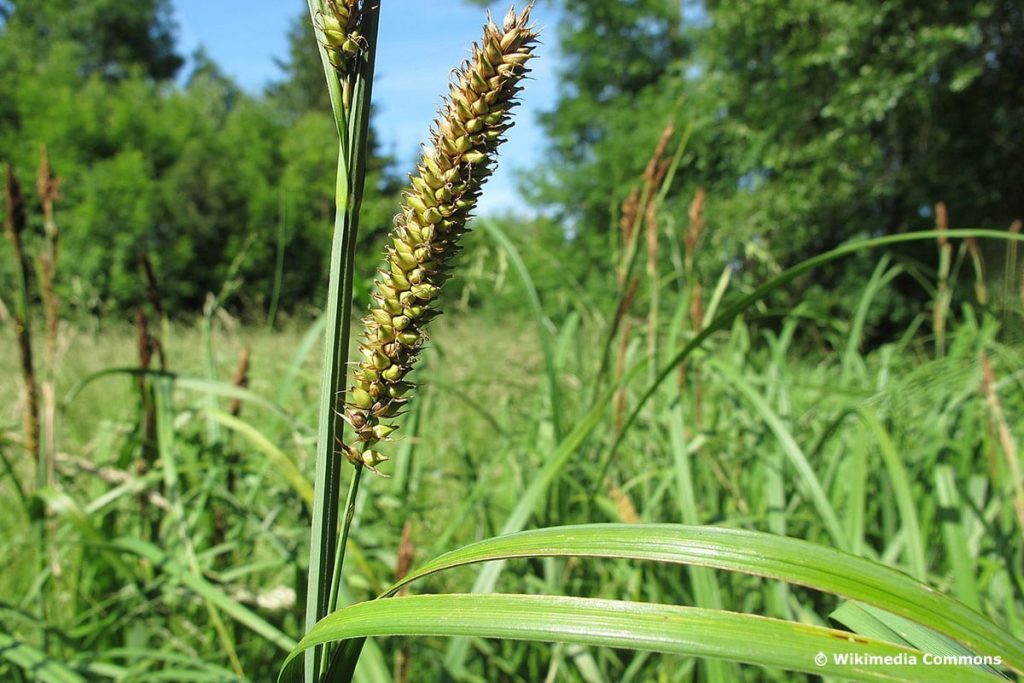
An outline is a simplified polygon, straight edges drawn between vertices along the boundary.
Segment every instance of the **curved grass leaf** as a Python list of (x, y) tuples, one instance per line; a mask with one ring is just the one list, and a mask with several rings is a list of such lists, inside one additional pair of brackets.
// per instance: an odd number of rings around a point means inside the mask
[[(278, 681), (297, 681), (299, 657), (305, 649), (324, 643), (375, 636), (469, 636), (570, 643), (722, 659), (861, 681), (993, 682), (999, 679), (971, 666), (930, 666), (923, 663), (924, 652), (831, 629), (745, 614), (699, 608), (585, 598), (494, 594), (484, 595), (456, 594), (400, 597), (361, 603), (335, 612), (319, 622), (289, 655)], [(844, 664), (840, 658), (852, 655), (896, 658), (891, 664)]]
[(711, 360), (709, 364), (719, 376), (725, 379), (736, 388), (755, 409), (776, 436), (786, 457), (799, 475), (799, 484), (806, 492), (835, 545), (844, 549), (849, 547), (847, 537), (829, 500), (817, 476), (802, 450), (783, 421), (758, 391), (738, 373), (726, 364)]
[(152, 565), (161, 569), (234, 620), (283, 650), (291, 650), (295, 645), (294, 641), (253, 611), (233, 599), (217, 586), (201, 576), (198, 576), (171, 558), (159, 548), (147, 542), (133, 538), (124, 538), (113, 542), (113, 548), (136, 555), (149, 561)]
[(642, 560), (697, 565), (782, 580), (871, 605), (926, 626), (957, 641), (980, 654), (998, 656), (1013, 669), (1024, 673), (1024, 645), (974, 610), (899, 571), (873, 561), (805, 541), (753, 531), (715, 527), (662, 524), (647, 525), (591, 524), (548, 528), (488, 539), (440, 556), (393, 585), (385, 595), (393, 595), (404, 585), (433, 573), (478, 562), (547, 556), (579, 556)]
[(276, 446), (260, 431), (244, 420), (219, 410), (208, 410), (207, 414), (213, 420), (244, 437), (254, 446), (260, 450), (275, 467), (296, 493), (311, 507), (314, 500), (313, 488), (305, 475), (291, 458)]
[(19, 640), (4, 632), (0, 631), (0, 656), (27, 673), (31, 675), (32, 679), (44, 683), (85, 683), (85, 679), (62, 663), (39, 650)]
[(871, 409), (863, 408), (858, 411), (863, 421), (875, 437), (891, 483), (900, 515), (900, 522), (905, 534), (905, 554), (913, 576), (924, 580), (927, 570), (927, 564), (923, 539), (915, 501), (908, 474), (903, 464), (903, 460), (884, 426)]
[[(960, 657), (973, 655), (970, 651), (957, 642), (916, 623), (888, 613), (873, 607), (847, 601), (830, 614), (830, 618), (842, 624), (857, 633), (896, 644), (901, 644), (944, 657), (951, 656)], [(995, 668), (985, 665), (977, 665), (983, 670), (994, 675), (1002, 676)]]
[(171, 380), (175, 387), (210, 396), (218, 396), (224, 398), (237, 399), (251, 405), (258, 406), (279, 417), (288, 418), (287, 414), (275, 403), (249, 390), (230, 383), (206, 379), (181, 376), (171, 372), (152, 370), (135, 367), (114, 367), (92, 373), (83, 378), (70, 389), (63, 401), (65, 405), (72, 403), (90, 385), (96, 381), (108, 377), (119, 375), (126, 375), (132, 377), (165, 378)]

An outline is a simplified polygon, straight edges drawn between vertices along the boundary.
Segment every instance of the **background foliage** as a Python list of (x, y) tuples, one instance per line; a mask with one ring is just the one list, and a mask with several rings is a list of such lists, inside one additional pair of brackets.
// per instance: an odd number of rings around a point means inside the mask
[[(41, 144), (47, 144), (64, 184), (61, 211), (67, 260), (62, 293), (84, 314), (123, 312), (143, 300), (136, 254), (144, 249), (154, 263), (167, 309), (174, 313), (199, 312), (208, 292), (218, 293), (236, 257), (246, 286), (236, 305), (252, 312), (266, 311), (272, 297), (277, 247), (307, 267), (285, 271), (279, 300), (287, 311), (311, 303), (322, 293), (333, 208), (335, 160), (329, 141), (333, 130), (315, 45), (298, 3), (283, 80), (263, 94), (245, 94), (202, 53), (193, 56), (188, 74), (179, 73), (184, 61), (176, 52), (168, 2), (164, 1), (75, 3), (71, 12), (60, 2), (9, 2), (5, 7), (0, 50), (0, 161), (11, 161), (28, 188)], [(398, 185), (389, 159), (374, 155), (371, 163), (366, 208), (366, 250), (389, 224)]]

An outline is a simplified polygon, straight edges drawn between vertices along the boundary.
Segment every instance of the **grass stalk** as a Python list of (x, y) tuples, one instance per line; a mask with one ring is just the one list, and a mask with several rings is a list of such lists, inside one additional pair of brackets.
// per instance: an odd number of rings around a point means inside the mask
[(60, 181), (53, 172), (45, 144), (40, 151), (40, 166), (37, 178), (37, 190), (42, 208), (45, 242), (45, 247), (40, 254), (40, 288), (46, 316), (45, 357), (46, 381), (52, 382), (55, 372), (59, 317), (59, 302), (54, 289), (54, 283), (58, 254), (59, 230), (55, 219), (54, 202), (60, 198)]
[(975, 293), (977, 302), (983, 307), (988, 305), (988, 294), (985, 273), (984, 260), (979, 243), (975, 238), (967, 238), (964, 243), (966, 249), (971, 260), (974, 271), (975, 279)]
[(5, 211), (4, 224), (5, 232), (12, 245), (17, 289), (12, 316), (18, 347), (20, 365), (26, 396), (26, 402), (23, 417), (25, 448), (39, 467), (39, 453), (40, 424), (37, 380), (34, 368), (30, 327), (29, 264), (21, 235), (27, 227), (24, 201), (20, 186), (9, 164), (5, 174)]
[[(337, 594), (333, 576), (340, 577), (345, 555), (345, 542), (339, 543), (338, 520), (341, 469), (345, 460), (335, 452), (343, 429), (338, 408), (344, 404), (345, 392), (346, 359), (350, 343), (354, 273), (354, 256), (365, 175), (365, 163), (380, 3), (368, 3), (361, 18), (364, 48), (355, 60), (355, 68), (342, 75), (333, 64), (321, 23), (326, 9), (320, 0), (307, 0), (319, 47), (339, 136), (339, 152), (336, 185), (336, 213), (331, 255), (319, 418), (305, 624), (307, 630), (328, 613)], [(310, 683), (319, 679), (322, 664), (321, 647), (305, 653), (304, 680)], [(354, 506), (361, 470), (356, 464), (350, 488), (348, 506)], [(346, 538), (351, 517), (347, 515), (340, 535)]]

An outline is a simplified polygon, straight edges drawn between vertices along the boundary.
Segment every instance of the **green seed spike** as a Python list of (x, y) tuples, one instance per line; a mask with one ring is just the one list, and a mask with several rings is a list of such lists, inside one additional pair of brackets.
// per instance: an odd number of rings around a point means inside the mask
[(393, 432), (397, 430), (397, 427), (393, 425), (378, 424), (372, 428), (372, 432), (376, 440), (381, 441), (386, 440)]
[[(400, 415), (415, 387), (406, 379), (426, 339), (424, 326), (440, 313), (435, 304), (459, 250), (458, 241), (468, 231), (466, 224), (476, 204), (483, 183), (490, 174), (503, 133), (510, 127), (509, 116), (538, 36), (529, 23), (532, 4), (520, 13), (513, 8), (499, 26), (488, 17), (481, 44), (472, 46), (470, 59), (457, 68), (450, 90), (408, 187), (390, 239), (391, 243), (375, 281), (376, 292), (371, 301), (361, 361), (346, 418), (356, 430), (356, 445), (347, 452), (349, 460), (372, 470), (388, 459), (374, 449), (375, 444), (388, 438), (397, 427), (381, 424), (380, 420)], [(357, 11), (358, 0), (326, 0), (351, 41), (358, 27), (347, 23)]]

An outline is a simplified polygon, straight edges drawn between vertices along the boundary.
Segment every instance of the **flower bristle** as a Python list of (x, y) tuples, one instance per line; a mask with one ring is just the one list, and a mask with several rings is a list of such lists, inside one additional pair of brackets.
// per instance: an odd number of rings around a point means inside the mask
[(406, 379), (426, 341), (425, 325), (439, 314), (435, 302), (448, 276), (484, 181), (490, 175), (503, 134), (511, 127), (510, 116), (537, 39), (536, 30), (528, 24), (532, 5), (518, 14), (513, 6), (499, 27), (489, 16), (481, 43), (472, 45), (472, 56), (456, 70), (431, 133), (431, 146), (424, 149), (391, 232), (383, 267), (379, 270), (368, 314), (363, 320), (364, 334), (360, 347), (362, 358), (355, 372), (344, 416), (356, 433), (356, 444), (345, 448), (349, 461), (376, 471), (375, 466), (388, 459), (373, 448), (397, 428), (382, 421), (399, 416), (408, 402), (414, 385)]

